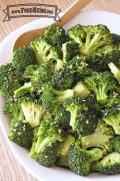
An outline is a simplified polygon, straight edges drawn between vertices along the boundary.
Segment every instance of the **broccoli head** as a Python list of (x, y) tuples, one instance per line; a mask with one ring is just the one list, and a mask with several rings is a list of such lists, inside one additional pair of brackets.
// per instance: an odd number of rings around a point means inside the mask
[(107, 126), (104, 122), (100, 120), (94, 133), (91, 134), (86, 136), (81, 137), (81, 142), (82, 148), (86, 149), (95, 147), (103, 149), (104, 153), (112, 151), (111, 150), (111, 143), (110, 139), (111, 139), (113, 135), (114, 137), (114, 133), (111, 127)]
[(110, 140), (111, 145), (112, 149), (113, 152), (117, 152), (120, 153), (120, 136), (113, 136)]
[(106, 26), (102, 25), (98, 24), (100, 25), (91, 26), (93, 25), (85, 26), (77, 25), (68, 30), (68, 35), (69, 37), (80, 45), (80, 53), (85, 55), (89, 55), (94, 53), (95, 52), (100, 48), (106, 45), (111, 44), (112, 40), (111, 35), (109, 30)]
[(48, 167), (54, 165), (58, 157), (58, 152), (60, 145), (61, 142), (64, 141), (65, 137), (65, 135), (61, 129), (54, 125), (51, 126), (52, 120), (53, 122), (53, 116), (52, 118), (50, 114), (45, 114), (39, 127), (35, 129), (34, 137), (32, 147), (30, 151), (30, 156), (34, 159), (38, 161), (41, 165)]
[(117, 83), (116, 81), (112, 75), (112, 74), (106, 71), (107, 72), (97, 73), (97, 72), (90, 76), (91, 77), (86, 77), (84, 80), (84, 82), (89, 89), (94, 92), (95, 95), (98, 103), (103, 104), (105, 104), (107, 100), (108, 96), (109, 93), (115, 91), (117, 87)]
[(74, 71), (68, 67), (66, 65), (64, 68), (57, 71), (53, 74), (51, 81), (53, 85), (54, 88), (57, 89), (62, 90), (66, 89), (71, 88), (74, 78)]
[(119, 174), (120, 172), (120, 153), (114, 152), (107, 155), (108, 156), (103, 157), (103, 159), (94, 163), (93, 162), (92, 168), (93, 170), (104, 174), (110, 175)]
[(28, 123), (24, 120), (15, 120), (13, 119), (11, 123), (10, 131), (8, 135), (9, 139), (17, 144), (21, 146), (29, 149), (30, 148), (32, 144), (33, 134), (33, 129), (30, 125), (29, 123)]
[(120, 35), (113, 33), (111, 33), (112, 39), (112, 44), (116, 46), (118, 49), (120, 46)]
[(93, 162), (98, 160), (102, 158), (103, 157), (103, 153), (101, 149), (97, 148), (94, 148), (90, 150), (85, 150), (81, 148), (78, 142), (76, 142), (71, 145), (70, 146), (68, 154), (68, 165), (72, 171), (78, 174), (83, 176), (87, 176), (90, 173), (91, 165)]
[(51, 25), (53, 26), (49, 26), (44, 32), (45, 39), (46, 37), (48, 41), (52, 46), (56, 47), (61, 48), (62, 45), (66, 40), (65, 30), (61, 27), (56, 25)]
[(113, 105), (113, 107), (111, 108), (108, 107), (105, 109), (104, 116), (105, 114), (104, 118), (103, 118), (106, 123), (107, 124), (112, 127), (116, 135), (120, 135), (120, 105), (119, 104), (117, 105)]
[(83, 100), (77, 97), (76, 98), (72, 98), (65, 101), (64, 106), (66, 110), (70, 112), (70, 126), (71, 126), (73, 131), (76, 132), (81, 135), (86, 135), (90, 134), (94, 132), (97, 126), (98, 122), (99, 115), (98, 110), (97, 110), (95, 105), (91, 102), (90, 105), (88, 101), (83, 99)]
[(79, 45), (73, 41), (70, 41), (66, 42), (63, 44), (62, 45), (63, 59), (64, 63), (69, 63), (67, 62), (71, 61), (72, 58), (78, 54), (79, 54)]
[(15, 68), (13, 67), (11, 63), (8, 64), (4, 65), (3, 64), (0, 68), (0, 91), (1, 95), (5, 96), (6, 97), (13, 96), (14, 94), (14, 90), (18, 89), (21, 86), (19, 80), (20, 79), (19, 75), (19, 71)]
[(12, 62), (13, 66), (21, 69), (25, 70), (26, 66), (30, 65), (31, 64), (35, 64), (36, 62), (36, 58), (34, 53), (32, 49), (27, 47), (24, 47), (16, 49), (14, 53), (13, 54)]
[(33, 50), (35, 53), (37, 60), (37, 62), (39, 65), (45, 63), (56, 64), (53, 66), (57, 69), (59, 69), (63, 67), (63, 61), (60, 59), (62, 58), (61, 51), (56, 48), (51, 46), (46, 39), (47, 38), (40, 37), (36, 39), (32, 42), (31, 41), (31, 46)]

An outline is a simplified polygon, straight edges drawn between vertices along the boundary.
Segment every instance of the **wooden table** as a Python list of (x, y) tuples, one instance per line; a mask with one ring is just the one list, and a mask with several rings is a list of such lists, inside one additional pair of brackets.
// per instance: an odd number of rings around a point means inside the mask
[[(36, 179), (31, 176), (27, 171), (23, 169), (21, 165), (17, 162), (9, 148), (6, 142), (6, 141), (2, 135), (1, 131), (0, 133), (0, 181), (36, 181)], [(73, 0), (59, 0), (61, 1), (55, 0), (20, 0), (22, 1), (16, 0), (0, 0), (0, 41), (2, 41), (9, 33), (22, 25), (35, 19), (37, 18), (26, 18), (12, 19), (11, 21), (7, 22), (2, 22), (4, 15), (2, 11), (2, 10), (6, 8), (6, 5), (12, 4), (27, 3), (39, 3), (52, 4), (56, 5), (63, 11), (73, 2), (75, 1)], [(120, 0), (94, 0), (83, 10), (102, 10), (111, 11), (116, 13), (120, 13)]]

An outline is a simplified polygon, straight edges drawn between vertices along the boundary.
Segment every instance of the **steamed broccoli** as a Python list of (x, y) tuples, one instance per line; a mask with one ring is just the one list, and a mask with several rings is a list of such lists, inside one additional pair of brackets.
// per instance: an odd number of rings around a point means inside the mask
[(52, 84), (51, 83), (47, 83), (47, 84), (43, 86), (42, 90), (43, 90), (42, 96), (41, 96), (43, 107), (46, 109), (50, 108), (54, 108), (54, 107), (56, 104), (64, 102), (65, 100), (69, 98), (78, 96), (84, 98), (86, 98), (90, 93), (89, 91), (83, 83), (79, 82), (78, 84), (71, 89), (62, 90), (58, 90), (54, 89)]
[(10, 140), (16, 143), (21, 146), (25, 147), (26, 148), (30, 148), (32, 143), (33, 134), (33, 130), (29, 123), (27, 123), (24, 117), (24, 115), (21, 108), (20, 104), (19, 103), (15, 105), (11, 105), (11, 111), (10, 111), (12, 114), (12, 119), (10, 128), (9, 135), (8, 135)]
[[(37, 68), (32, 66), (30, 68), (30, 66), (26, 68), (26, 73), (25, 71), (26, 76), (24, 77), (28, 77), (30, 78), (30, 82), (25, 83), (25, 84), (18, 89), (14, 91), (15, 96), (16, 95), (20, 95), (28, 92), (39, 91), (41, 91), (41, 88), (43, 84), (49, 81), (52, 75), (53, 71), (51, 66), (47, 64), (42, 64)], [(35, 70), (33, 69), (35, 68)]]
[(47, 38), (40, 37), (36, 39), (32, 42), (31, 41), (31, 46), (33, 50), (35, 53), (37, 59), (37, 63), (40, 65), (44, 63), (46, 63), (55, 64), (55, 68), (58, 69), (62, 68), (63, 66), (63, 61), (61, 60), (62, 56), (61, 55), (61, 51), (56, 48), (51, 46), (46, 39)]
[(59, 70), (54, 73), (51, 80), (52, 84), (55, 89), (60, 89), (62, 90), (66, 89), (71, 88), (74, 78), (74, 71), (66, 66), (67, 67), (63, 67), (65, 68)]
[(120, 136), (115, 136), (111, 138), (110, 141), (112, 149), (113, 152), (117, 152), (120, 153)]
[(43, 117), (43, 119), (39, 128), (35, 128), (35, 132), (33, 142), (32, 147), (30, 151), (30, 156), (34, 159), (38, 161), (41, 165), (48, 167), (54, 165), (57, 159), (58, 155), (58, 150), (60, 146), (60, 143), (65, 140), (65, 135), (63, 131), (59, 128), (58, 129), (55, 125), (51, 126), (51, 125), (53, 118), (51, 115), (47, 114)]
[(62, 44), (63, 60), (65, 64), (66, 63), (70, 61), (71, 61), (72, 58), (78, 54), (79, 54), (79, 45), (73, 41), (67, 41), (69, 42), (64, 42), (66, 43)]
[(75, 138), (70, 134), (68, 134), (64, 142), (62, 143), (61, 143), (58, 153), (59, 156), (57, 160), (57, 165), (62, 166), (68, 167), (68, 154), (70, 145), (75, 141)]
[(112, 39), (112, 44), (116, 46), (118, 48), (120, 48), (120, 35), (113, 33), (111, 33)]
[(8, 64), (4, 65), (3, 64), (0, 68), (0, 94), (6, 97), (8, 97), (14, 95), (14, 90), (15, 90), (21, 86), (19, 80), (20, 79), (19, 75), (19, 71), (15, 68), (13, 67), (11, 63)]
[(111, 143), (110, 139), (111, 139), (113, 135), (114, 137), (114, 133), (111, 127), (107, 126), (104, 122), (100, 120), (96, 128), (95, 132), (89, 135), (81, 137), (81, 142), (82, 148), (86, 149), (95, 147), (100, 148), (104, 150), (104, 153), (106, 153), (106, 151), (109, 152), (111, 151)]
[(108, 156), (103, 157), (103, 159), (94, 163), (92, 167), (93, 170), (104, 174), (110, 175), (119, 174), (120, 172), (120, 153), (114, 152), (107, 155)]
[(55, 47), (60, 48), (61, 48), (62, 45), (66, 40), (65, 30), (61, 27), (56, 25), (51, 25), (53, 26), (49, 26), (44, 32), (44, 35), (47, 39), (50, 44)]
[(108, 65), (111, 61), (115, 62), (116, 64), (120, 58), (120, 50), (115, 47), (112, 45), (108, 45), (106, 46), (105, 46), (101, 48), (96, 52), (95, 53), (95, 54), (87, 56), (86, 58), (86, 62), (88, 65), (88, 67), (96, 71), (101, 72), (107, 71), (109, 70)]
[(111, 61), (108, 65), (108, 66), (116, 79), (120, 82), (120, 69), (112, 62)]
[(106, 26), (102, 25), (98, 25), (92, 26), (93, 25), (85, 26), (77, 25), (68, 30), (68, 36), (73, 40), (78, 43), (79, 43), (80, 47), (80, 53), (85, 55), (89, 55), (95, 52), (97, 49), (109, 44), (111, 44), (112, 40), (111, 35), (109, 30)]
[(103, 118), (106, 123), (107, 124), (112, 127), (116, 135), (120, 135), (120, 105), (118, 104), (119, 105), (114, 105), (114, 103), (112, 108), (107, 107), (104, 112), (104, 118)]
[(70, 112), (70, 125), (72, 128), (72, 130), (77, 132), (79, 136), (80, 135), (86, 135), (90, 134), (94, 132), (96, 128), (98, 123), (98, 119), (100, 115), (100, 114), (96, 108), (96, 107), (91, 101), (90, 105), (86, 100), (83, 100), (77, 97), (78, 98), (72, 98), (65, 101), (64, 105), (66, 110)]
[(103, 104), (105, 104), (107, 100), (109, 92), (111, 92), (115, 91), (116, 87), (117, 89), (117, 85), (116, 81), (112, 75), (112, 74), (106, 71), (106, 72), (101, 73), (97, 73), (97, 72), (92, 75), (93, 76), (87, 77), (85, 78), (84, 82), (89, 89), (94, 92), (95, 95), (98, 103)]
[(17, 69), (21, 69), (25, 70), (26, 66), (30, 65), (31, 64), (35, 64), (36, 62), (35, 54), (34, 53), (32, 49), (31, 48), (23, 47), (21, 48), (16, 49), (14, 53), (13, 54), (12, 62), (13, 66), (19, 68)]
[(90, 173), (91, 165), (93, 162), (98, 160), (102, 158), (103, 157), (103, 153), (101, 149), (97, 148), (94, 148), (90, 150), (85, 150), (80, 147), (79, 142), (76, 142), (71, 145), (70, 146), (68, 156), (68, 165), (72, 171), (78, 174), (84, 176), (82, 175), (86, 176)]
[(35, 100), (30, 99), (29, 97), (25, 98), (23, 97), (20, 104), (21, 104), (22, 110), (24, 114), (26, 121), (32, 126), (30, 127), (34, 127), (39, 126), (41, 118), (45, 111), (42, 107), (40, 103), (35, 101)]

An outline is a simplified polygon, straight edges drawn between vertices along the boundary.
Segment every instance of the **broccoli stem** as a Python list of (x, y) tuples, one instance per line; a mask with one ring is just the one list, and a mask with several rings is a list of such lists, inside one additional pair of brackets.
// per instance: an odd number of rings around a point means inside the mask
[(30, 81), (29, 83), (25, 83), (23, 86), (16, 90), (14, 92), (15, 95), (19, 95), (29, 92), (32, 86)]
[(97, 89), (96, 90), (96, 96), (97, 102), (101, 104), (105, 104), (106, 100), (107, 100), (106, 87), (107, 86), (102, 86)]
[(90, 95), (90, 91), (88, 89), (82, 82), (78, 82), (73, 89), (74, 91), (74, 95), (76, 96), (80, 96), (81, 98), (85, 98), (89, 96)]
[(115, 78), (120, 82), (120, 70), (114, 63), (110, 62), (108, 65)]
[(63, 102), (64, 100), (74, 96), (74, 91), (72, 89), (68, 89), (64, 91), (60, 91), (54, 90), (54, 94), (57, 95), (57, 98), (56, 98), (58, 102)]

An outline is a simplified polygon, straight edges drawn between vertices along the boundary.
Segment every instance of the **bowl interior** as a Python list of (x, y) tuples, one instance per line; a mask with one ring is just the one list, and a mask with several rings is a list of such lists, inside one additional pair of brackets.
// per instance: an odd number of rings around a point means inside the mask
[[(36, 162), (35, 161), (30, 159), (28, 155), (28, 151), (9, 141), (7, 137), (7, 135), (9, 128), (9, 118), (3, 114), (2, 110), (3, 102), (4, 104), (4, 100), (1, 96), (0, 98), (0, 102), (1, 106), (0, 113), (0, 124), (2, 128), (4, 134), (7, 140), (9, 145), (15, 156), (22, 165), (33, 175), (39, 180), (48, 181), (52, 181), (56, 179), (58, 180), (56, 181), (66, 180), (66, 178), (70, 181), (76, 181), (81, 180), (81, 181), (90, 179), (101, 180), (99, 179), (108, 181), (107, 180), (112, 181), (115, 177), (116, 181), (120, 180), (119, 179), (119, 175), (113, 176), (106, 176), (98, 174), (92, 174), (88, 177), (82, 177), (73, 173), (67, 169), (55, 167), (51, 168), (46, 168), (41, 166)], [(63, 26), (66, 30), (72, 26), (79, 23), (84, 25), (93, 24), (91, 25), (100, 24), (104, 24), (108, 26), (112, 32), (120, 34), (120, 24), (117, 23), (120, 22), (120, 17), (119, 15), (107, 12), (98, 11), (94, 11), (92, 12), (82, 12), (80, 13), (65, 25)], [(12, 49), (15, 41), (18, 36), (24, 32), (33, 29), (48, 25), (49, 24), (53, 22), (53, 20), (44, 18), (43, 19), (34, 21), (21, 27), (15, 31), (10, 34), (0, 45), (0, 64), (4, 64), (8, 62), (10, 62), (12, 54)]]

